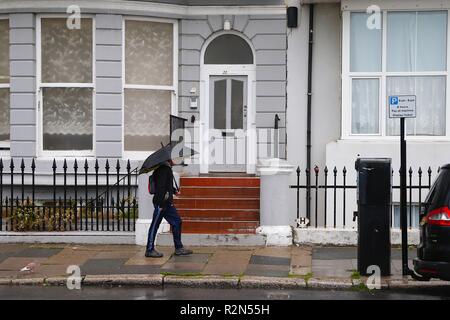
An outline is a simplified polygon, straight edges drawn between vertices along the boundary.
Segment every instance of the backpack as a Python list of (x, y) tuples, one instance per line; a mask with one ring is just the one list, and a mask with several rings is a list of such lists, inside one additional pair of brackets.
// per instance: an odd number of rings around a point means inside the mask
[(153, 172), (152, 175), (149, 176), (148, 189), (149, 194), (154, 195), (156, 192), (156, 180)]

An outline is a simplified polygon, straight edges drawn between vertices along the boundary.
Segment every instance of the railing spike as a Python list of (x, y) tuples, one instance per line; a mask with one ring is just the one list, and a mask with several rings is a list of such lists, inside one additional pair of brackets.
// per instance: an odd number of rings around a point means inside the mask
[(25, 163), (23, 157), (21, 160), (21, 166), (20, 167), (22, 171), (25, 169)]

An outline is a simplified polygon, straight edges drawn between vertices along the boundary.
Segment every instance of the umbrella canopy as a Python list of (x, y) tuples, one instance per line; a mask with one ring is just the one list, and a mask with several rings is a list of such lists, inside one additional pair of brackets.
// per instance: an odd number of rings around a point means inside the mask
[(164, 145), (158, 150), (150, 155), (144, 162), (140, 170), (139, 169), (139, 174), (147, 173), (152, 171), (156, 169), (159, 165), (171, 159), (181, 158), (188, 157), (195, 154), (196, 152), (190, 148), (184, 147), (180, 148), (176, 148), (177, 144), (178, 143), (172, 142), (164, 146)]

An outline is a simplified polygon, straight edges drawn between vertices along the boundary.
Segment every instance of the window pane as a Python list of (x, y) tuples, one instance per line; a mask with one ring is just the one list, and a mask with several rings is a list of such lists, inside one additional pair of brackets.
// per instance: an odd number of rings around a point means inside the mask
[(0, 83), (8, 83), (10, 82), (9, 78), (10, 74), (9, 55), (9, 20), (5, 19), (0, 19), (0, 45), (1, 43), (0, 50)]
[(244, 82), (242, 81), (231, 79), (232, 86), (231, 91), (231, 129), (243, 129), (243, 117), (244, 95)]
[(375, 134), (379, 133), (379, 79), (353, 79), (352, 84), (352, 134)]
[(374, 72), (381, 71), (381, 58), (382, 36), (382, 29), (368, 29), (367, 22), (370, 16), (365, 13), (351, 13), (350, 37), (351, 71), (354, 72)]
[(0, 142), (10, 141), (10, 102), (9, 89), (0, 89)]
[(166, 144), (170, 141), (169, 133), (170, 129), (169, 125), (170, 121), (171, 105), (171, 91), (151, 90), (125, 89), (125, 108), (124, 149), (127, 151), (153, 151), (159, 149), (162, 143)]
[(173, 24), (167, 23), (140, 21), (126, 21), (125, 47), (126, 63), (126, 84), (152, 85), (172, 85), (173, 79)]
[(213, 129), (226, 129), (227, 127), (226, 123), (227, 105), (227, 80), (220, 80), (214, 82), (214, 116)]
[(92, 150), (93, 144), (93, 119), (92, 96), (92, 89), (86, 88), (43, 88), (43, 150)]
[(387, 40), (387, 67), (388, 71), (395, 72), (422, 71), (446, 71), (447, 23), (447, 12), (443, 11), (436, 12), (389, 12), (388, 17)]
[[(446, 81), (444, 76), (431, 76), (427, 77), (387, 77), (387, 95), (416, 95), (416, 100), (417, 118), (413, 119), (406, 119), (406, 132), (410, 135), (423, 135), (440, 136), (445, 135), (446, 131)], [(399, 135), (400, 121), (397, 119), (391, 119), (387, 118), (387, 135)]]
[(253, 64), (253, 53), (250, 47), (246, 41), (239, 36), (230, 34), (226, 34), (218, 37), (211, 42), (205, 52), (204, 61), (205, 64)]
[(92, 39), (92, 19), (81, 19), (81, 28), (72, 30), (67, 28), (66, 23), (66, 19), (60, 18), (52, 18), (50, 19), (42, 19), (41, 30), (42, 54), (42, 82), (47, 83), (92, 83), (92, 54), (93, 50)]

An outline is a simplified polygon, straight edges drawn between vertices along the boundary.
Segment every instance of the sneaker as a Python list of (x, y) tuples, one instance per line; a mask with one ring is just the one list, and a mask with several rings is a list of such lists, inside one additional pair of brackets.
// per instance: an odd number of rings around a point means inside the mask
[(145, 257), (155, 258), (159, 258), (163, 257), (163, 254), (153, 249), (153, 250), (148, 251), (148, 249), (145, 253)]
[(177, 256), (183, 256), (192, 254), (194, 252), (191, 250), (187, 249), (183, 247), (182, 248), (176, 249), (174, 254)]

